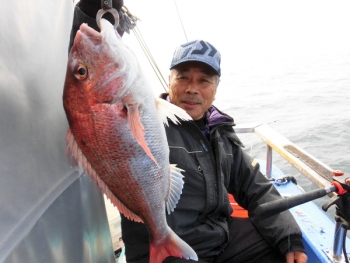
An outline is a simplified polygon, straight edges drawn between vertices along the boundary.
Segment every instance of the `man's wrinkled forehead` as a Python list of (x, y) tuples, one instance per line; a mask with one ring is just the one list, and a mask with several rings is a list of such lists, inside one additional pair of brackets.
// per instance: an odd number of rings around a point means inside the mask
[(211, 76), (217, 75), (216, 71), (213, 68), (206, 64), (202, 62), (196, 61), (190, 61), (182, 63), (181, 63), (173, 68), (175, 70), (180, 73), (183, 72), (191, 72), (189, 71), (193, 68), (197, 68), (200, 69), (200, 72), (206, 75)]

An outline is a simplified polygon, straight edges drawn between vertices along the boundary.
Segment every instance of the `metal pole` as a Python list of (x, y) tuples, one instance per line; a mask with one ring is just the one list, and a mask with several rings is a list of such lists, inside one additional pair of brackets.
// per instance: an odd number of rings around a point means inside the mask
[(343, 242), (342, 241), (345, 233), (345, 229), (342, 227), (342, 223), (338, 220), (336, 220), (335, 227), (335, 231), (333, 247), (333, 258), (337, 260), (340, 260), (342, 256), (343, 244)]
[(268, 144), (267, 147), (267, 151), (266, 168), (266, 176), (268, 179), (272, 179), (272, 175), (271, 177), (272, 171), (272, 149)]

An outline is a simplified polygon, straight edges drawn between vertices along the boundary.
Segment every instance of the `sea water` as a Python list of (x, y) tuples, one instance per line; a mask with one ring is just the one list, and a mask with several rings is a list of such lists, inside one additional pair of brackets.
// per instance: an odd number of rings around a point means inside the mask
[[(292, 60), (280, 62), (274, 61), (276, 69), (272, 67), (268, 69), (268, 64), (262, 64), (261, 68), (265, 67), (264, 71), (250, 70), (246, 68), (236, 67), (227, 82), (233, 85), (224, 85), (220, 91), (225, 95), (219, 97), (218, 106), (226, 112), (235, 118), (236, 124), (251, 123), (267, 123), (274, 129), (330, 167), (350, 174), (350, 136), (349, 132), (350, 124), (350, 53), (342, 54), (320, 58), (311, 58), (300, 60)], [(251, 153), (257, 157), (266, 156), (265, 150), (255, 147), (256, 140), (244, 142), (248, 148), (252, 148)], [(295, 173), (286, 167), (281, 167), (288, 173)]]
[[(307, 57), (296, 59), (290, 58), (286, 60), (274, 60), (272, 64), (264, 61), (259, 64), (233, 67), (228, 78), (219, 89), (224, 95), (219, 95), (217, 106), (234, 117), (237, 124), (254, 123), (268, 124), (274, 129), (292, 142), (335, 170), (340, 170), (350, 175), (350, 52), (335, 53), (318, 57)], [(273, 156), (274, 162), (286, 175), (295, 177), (298, 183), (306, 192), (317, 188), (288, 163), (282, 159), (274, 151)], [(246, 146), (244, 151), (259, 159), (266, 159), (266, 145), (256, 136), (239, 135)], [(328, 198), (323, 198), (315, 201), (321, 206)]]

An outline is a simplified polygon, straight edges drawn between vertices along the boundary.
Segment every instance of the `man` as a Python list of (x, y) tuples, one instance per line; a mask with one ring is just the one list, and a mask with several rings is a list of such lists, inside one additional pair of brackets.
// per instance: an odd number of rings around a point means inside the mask
[[(170, 150), (170, 162), (178, 165), (184, 172), (185, 182), (183, 192), (174, 212), (167, 216), (168, 225), (197, 252), (200, 262), (286, 262), (290, 263), (295, 262), (303, 263), (307, 261), (307, 256), (304, 252), (300, 231), (294, 219), (288, 211), (267, 219), (255, 218), (254, 213), (255, 208), (260, 204), (281, 198), (277, 191), (269, 181), (260, 173), (258, 164), (241, 150), (242, 145), (232, 128), (234, 124), (233, 119), (220, 111), (212, 105), (218, 86), (221, 73), (220, 66), (220, 53), (209, 42), (198, 40), (181, 45), (176, 49), (170, 66), (169, 87), (169, 94), (161, 94), (162, 98), (167, 100), (183, 109), (193, 118), (194, 122), (182, 122), (180, 126), (171, 124), (166, 129), (167, 137)], [(144, 225), (132, 222), (122, 216), (122, 229), (124, 242), (126, 246), (126, 256), (128, 262), (148, 262), (148, 234)], [(232, 211), (228, 199), (228, 193), (233, 194), (237, 202), (249, 211), (249, 218), (235, 218), (229, 217)], [(183, 259), (168, 258), (163, 262), (189, 262)]]
[[(212, 105), (216, 94), (220, 76), (220, 53), (207, 41), (199, 40), (187, 43), (177, 48), (171, 63), (169, 81), (169, 94), (161, 94), (162, 98), (186, 110), (194, 121), (181, 122), (181, 126), (170, 123), (166, 130), (170, 153), (170, 162), (185, 170), (183, 174), (185, 183), (181, 197), (173, 213), (167, 216), (168, 225), (197, 252), (200, 262), (214, 262), (218, 263), (231, 262), (271, 262), (304, 263), (307, 259), (302, 243), (300, 230), (291, 214), (287, 211), (267, 219), (255, 218), (254, 209), (260, 204), (281, 198), (276, 189), (259, 171), (259, 165), (242, 151), (240, 141), (233, 131), (234, 120)], [(127, 219), (122, 214), (122, 232), (126, 250), (127, 263), (149, 263), (149, 247), (148, 232), (144, 224), (136, 223)], [(87, 19), (93, 22), (95, 16), (85, 14), (97, 12), (100, 2), (90, 5), (83, 4), (93, 0), (80, 0), (80, 6), (76, 8), (72, 33), (72, 39), (75, 35), (74, 29)], [(249, 218), (234, 218), (230, 216), (232, 211), (228, 199), (228, 193), (233, 194), (237, 202), (249, 211)], [(169, 257), (163, 262), (170, 263), (191, 262), (184, 259)]]

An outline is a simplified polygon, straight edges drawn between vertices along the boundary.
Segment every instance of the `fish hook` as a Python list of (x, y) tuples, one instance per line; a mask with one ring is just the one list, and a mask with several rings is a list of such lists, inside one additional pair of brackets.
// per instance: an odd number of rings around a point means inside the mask
[(113, 8), (112, 7), (112, 0), (101, 0), (101, 9), (97, 12), (96, 19), (97, 24), (100, 29), (101, 29), (100, 22), (102, 18), (102, 16), (108, 12), (112, 14), (114, 18), (115, 21), (114, 26), (116, 30), (119, 24), (119, 15), (117, 10)]

